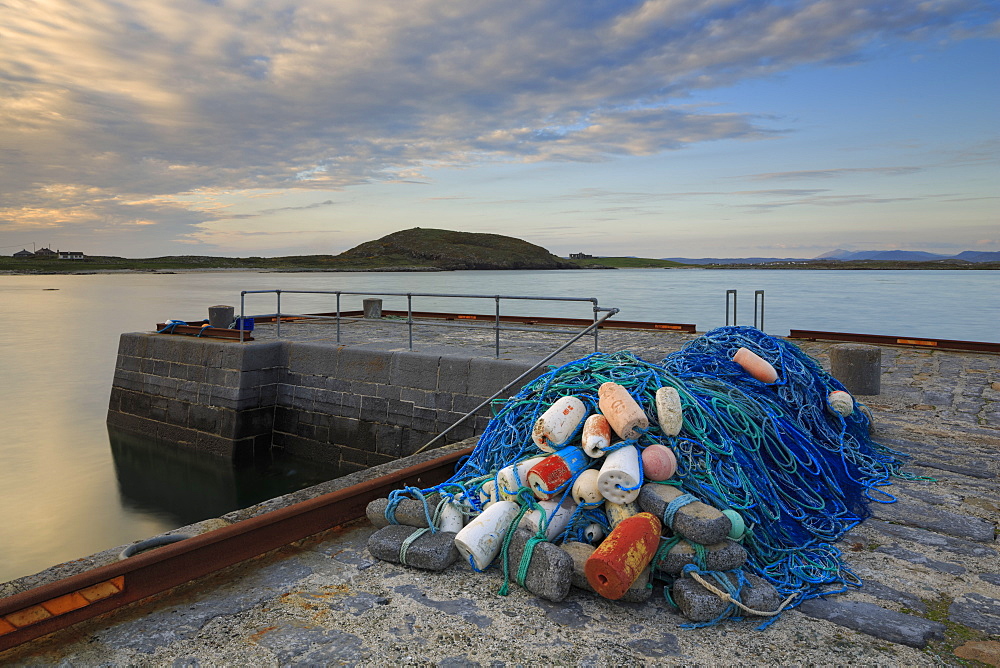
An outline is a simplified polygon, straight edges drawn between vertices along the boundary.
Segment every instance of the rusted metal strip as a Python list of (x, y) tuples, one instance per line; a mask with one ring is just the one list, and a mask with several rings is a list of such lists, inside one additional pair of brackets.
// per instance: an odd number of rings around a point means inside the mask
[[(222, 328), (204, 327), (202, 323), (190, 323), (186, 325), (176, 325), (170, 330), (162, 333), (167, 334), (190, 335), (200, 336), (200, 338), (208, 338), (230, 340), (240, 340), (240, 330), (235, 330)], [(169, 326), (165, 323), (158, 323), (155, 329), (159, 332)], [(242, 341), (251, 341), (255, 339), (245, 331)]]
[(924, 348), (933, 348), (979, 352), (1000, 352), (1000, 343), (926, 338), (904, 337), (864, 334), (802, 330), (790, 330), (789, 338), (797, 339), (845, 341), (851, 342), (908, 346)]
[(435, 459), (212, 531), (20, 593), (0, 600), (0, 647), (2, 651), (153, 595), (296, 541), (362, 517), (369, 502), (405, 485), (426, 488), (440, 483), (452, 476), (456, 461), (472, 452), (472, 448), (465, 448)]

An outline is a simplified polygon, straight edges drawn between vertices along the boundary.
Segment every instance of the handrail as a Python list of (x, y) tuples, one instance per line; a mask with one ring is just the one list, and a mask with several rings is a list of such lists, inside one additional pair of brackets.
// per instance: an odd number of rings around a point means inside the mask
[[(315, 320), (331, 319), (336, 321), (336, 342), (341, 343), (341, 322), (346, 319), (351, 322), (363, 320), (345, 316), (341, 308), (341, 297), (345, 295), (383, 297), (405, 297), (407, 301), (406, 320), (402, 321), (385, 320), (381, 322), (408, 326), (409, 350), (413, 349), (413, 325), (438, 326), (453, 326), (486, 329), (482, 324), (426, 322), (416, 322), (413, 306), (413, 298), (434, 298), (489, 299), (495, 302), (495, 313), (492, 328), (495, 333), (494, 339), (495, 357), (500, 357), (500, 331), (524, 331), (523, 328), (501, 326), (501, 300), (532, 301), (589, 302), (592, 306), (592, 318), (586, 322), (598, 323), (598, 312), (609, 310), (600, 307), (597, 297), (558, 296), (542, 295), (536, 296), (518, 295), (397, 292), (382, 292), (339, 290), (298, 290), (265, 289), (240, 291), (240, 322), (244, 322), (247, 317), (261, 317), (274, 318), (276, 337), (281, 338), (281, 318), (309, 318)], [(281, 308), (282, 293), (289, 294), (336, 295), (336, 311), (331, 315), (284, 313)], [(251, 316), (246, 315), (246, 295), (274, 294), (276, 299), (276, 313)], [(599, 351), (599, 336), (597, 327), (591, 326), (584, 329), (594, 335), (594, 352)], [(577, 331), (531, 328), (533, 332), (572, 334)], [(239, 340), (243, 341), (243, 332), (241, 328)]]

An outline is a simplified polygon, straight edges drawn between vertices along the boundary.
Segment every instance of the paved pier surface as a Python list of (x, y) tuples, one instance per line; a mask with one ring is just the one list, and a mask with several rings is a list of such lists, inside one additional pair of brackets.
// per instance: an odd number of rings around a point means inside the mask
[[(809, 664), (958, 665), (959, 657), (1000, 664), (1000, 557), (996, 537), (1000, 498), (1000, 355), (883, 347), (882, 394), (858, 398), (874, 410), (876, 439), (913, 455), (908, 471), (937, 481), (898, 480), (888, 489), (900, 499), (896, 504), (873, 504), (874, 517), (849, 533), (839, 545), (865, 587), (788, 611), (769, 630), (755, 631), (756, 621), (732, 622), (706, 629), (686, 630), (658, 593), (646, 604), (615, 603), (575, 589), (563, 603), (547, 603), (514, 586), (506, 598), (496, 595), (503, 576), (495, 570), (479, 575), (458, 564), (441, 573), (427, 573), (373, 560), (364, 545), (373, 529), (364, 522), (316, 536), (108, 616), (0, 654), (0, 664), (127, 665), (283, 665), (300, 663), (329, 665), (628, 665)], [(653, 361), (679, 348), (694, 335), (607, 330), (600, 335), (602, 351), (626, 349)], [(440, 330), (418, 333), (414, 350), (432, 352), (458, 345), (492, 356), (493, 331)], [(407, 348), (406, 329), (364, 322), (342, 329), (343, 344)], [(529, 339), (504, 341), (501, 358), (538, 359), (566, 337), (533, 335)], [(334, 488), (333, 482), (194, 526), (204, 531)], [(329, 326), (286, 324), (281, 334), (299, 339), (333, 341)], [(0, 585), (0, 596), (42, 582), (49, 574)], [(828, 366), (826, 354), (830, 344), (801, 342), (799, 346)], [(575, 359), (593, 350), (593, 339), (569, 349), (559, 360)], [(258, 339), (274, 335), (270, 325), (254, 332)], [(114, 550), (88, 561), (96, 564), (111, 557)]]

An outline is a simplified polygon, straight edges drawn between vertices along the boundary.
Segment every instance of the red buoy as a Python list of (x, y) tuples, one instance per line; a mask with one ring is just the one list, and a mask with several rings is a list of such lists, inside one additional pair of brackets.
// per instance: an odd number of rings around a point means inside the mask
[(615, 528), (586, 561), (584, 570), (588, 582), (597, 593), (606, 598), (613, 600), (619, 600), (650, 563), (658, 549), (662, 527), (660, 520), (650, 513), (643, 512), (624, 520)]

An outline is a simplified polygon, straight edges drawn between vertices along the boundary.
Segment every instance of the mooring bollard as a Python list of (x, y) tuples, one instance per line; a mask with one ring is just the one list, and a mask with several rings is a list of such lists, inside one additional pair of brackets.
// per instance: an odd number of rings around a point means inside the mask
[(226, 305), (218, 305), (209, 307), (209, 323), (210, 327), (228, 329), (233, 322), (235, 317), (235, 307)]
[(363, 300), (363, 306), (364, 318), (369, 319), (378, 319), (382, 317), (382, 299), (378, 298), (367, 298)]
[(875, 346), (860, 344), (839, 344), (830, 347), (831, 374), (845, 386), (850, 393), (864, 395), (878, 395), (880, 391), (881, 363), (881, 349)]

